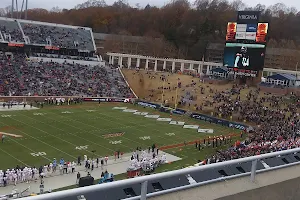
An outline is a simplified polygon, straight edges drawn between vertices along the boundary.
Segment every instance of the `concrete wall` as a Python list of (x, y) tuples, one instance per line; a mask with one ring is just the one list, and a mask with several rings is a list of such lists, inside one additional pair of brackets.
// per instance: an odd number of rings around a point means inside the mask
[(150, 198), (148, 199), (155, 200), (224, 200), (292, 200), (300, 200), (300, 165), (296, 165), (298, 166), (288, 167), (283, 169), (275, 170), (263, 173), (257, 174), (256, 181), (251, 183), (249, 176), (243, 177), (202, 186), (190, 189), (168, 194)]
[(98, 66), (96, 65), (104, 66), (105, 64), (105, 62), (103, 61), (100, 62), (96, 61), (92, 61), (76, 60), (67, 59), (53, 58), (37, 57), (30, 57), (29, 59), (33, 61), (38, 62), (42, 60), (45, 62), (51, 62), (51, 61), (59, 63), (64, 63), (66, 61), (68, 63), (74, 63), (83, 65)]
[(297, 179), (294, 179), (275, 184), (257, 189), (252, 190), (245, 192), (240, 193), (217, 199), (218, 200), (299, 200), (300, 198), (300, 178), (295, 178)]

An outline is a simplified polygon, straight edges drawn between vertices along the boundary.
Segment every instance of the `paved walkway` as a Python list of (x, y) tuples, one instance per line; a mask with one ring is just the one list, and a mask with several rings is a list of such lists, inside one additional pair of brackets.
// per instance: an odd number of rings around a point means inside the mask
[[(76, 181), (76, 177), (78, 170), (82, 176), (86, 176), (88, 174), (85, 170), (84, 166), (77, 166), (75, 173), (60, 175), (57, 173), (51, 176), (44, 178), (45, 191), (57, 189), (68, 186), (75, 185)], [(129, 165), (129, 161), (132, 154), (124, 154), (123, 158), (121, 159), (114, 160), (114, 157), (109, 157), (108, 164), (101, 169), (101, 167), (95, 169), (90, 173), (95, 179), (99, 179), (103, 170), (103, 173), (106, 169), (109, 173), (113, 173), (115, 175), (125, 173)], [(30, 192), (35, 193), (39, 193), (40, 189), (39, 190), (40, 182), (39, 180), (36, 182), (32, 181), (31, 183), (20, 183), (16, 186), (12, 185), (5, 187), (0, 187), (0, 195), (10, 194), (15, 188), (19, 192), (23, 191), (30, 186)], [(172, 162), (176, 161), (181, 160), (181, 158), (174, 156), (170, 154), (166, 153), (167, 159), (168, 162)], [(164, 152), (160, 151), (159, 154), (160, 155)]]

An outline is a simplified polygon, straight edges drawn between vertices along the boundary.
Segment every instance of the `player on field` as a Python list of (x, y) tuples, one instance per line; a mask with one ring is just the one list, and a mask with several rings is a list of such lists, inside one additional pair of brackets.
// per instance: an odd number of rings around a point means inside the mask
[(2, 143), (4, 143), (5, 137), (7, 137), (3, 134), (0, 134)]

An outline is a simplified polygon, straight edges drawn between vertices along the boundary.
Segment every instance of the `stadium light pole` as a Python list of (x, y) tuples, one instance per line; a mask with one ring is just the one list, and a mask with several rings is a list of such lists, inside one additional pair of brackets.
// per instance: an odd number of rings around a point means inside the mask
[(14, 0), (12, 0), (11, 11), (11, 18), (13, 18), (14, 4)]
[(27, 15), (28, 5), (28, 0), (26, 0), (25, 5), (25, 19), (27, 19)]

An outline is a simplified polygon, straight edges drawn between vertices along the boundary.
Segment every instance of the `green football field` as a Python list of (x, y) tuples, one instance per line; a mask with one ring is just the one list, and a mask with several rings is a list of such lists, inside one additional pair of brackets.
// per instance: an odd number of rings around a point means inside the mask
[[(208, 136), (234, 133), (238, 133), (239, 131), (231, 129), (218, 125), (208, 123), (198, 120), (194, 120), (187, 117), (173, 116), (174, 120), (187, 122), (185, 124), (196, 124), (203, 128), (214, 129), (214, 134), (207, 134), (199, 133), (193, 129), (185, 129), (181, 126), (171, 125), (167, 122), (161, 122), (157, 120), (112, 109), (117, 106), (123, 106), (137, 110), (166, 117), (170, 115), (158, 111), (128, 104), (104, 103), (100, 105), (95, 103), (83, 103), (82, 105), (62, 106), (45, 106), (44, 108), (36, 110), (0, 112), (0, 132), (18, 135), (23, 137), (16, 137), (6, 136), (4, 143), (0, 143), (0, 169), (12, 168), (18, 165), (38, 166), (50, 163), (54, 158), (58, 159), (63, 158), (67, 161), (76, 161), (78, 156), (87, 155), (90, 157), (103, 156), (107, 155), (111, 156), (114, 152), (119, 150), (126, 153), (132, 152), (137, 147), (141, 147), (145, 149), (155, 143), (159, 147), (183, 143), (201, 139)], [(201, 151), (196, 150), (193, 144), (188, 146), (177, 148), (171, 148), (165, 151), (184, 159), (161, 168), (162, 171), (179, 168), (195, 163), (199, 160), (210, 154), (214, 153), (216, 149), (208, 148)], [(109, 134), (115, 134), (116, 137), (107, 137)], [(125, 133), (118, 136), (117, 133)], [(92, 151), (95, 151), (94, 156)]]

